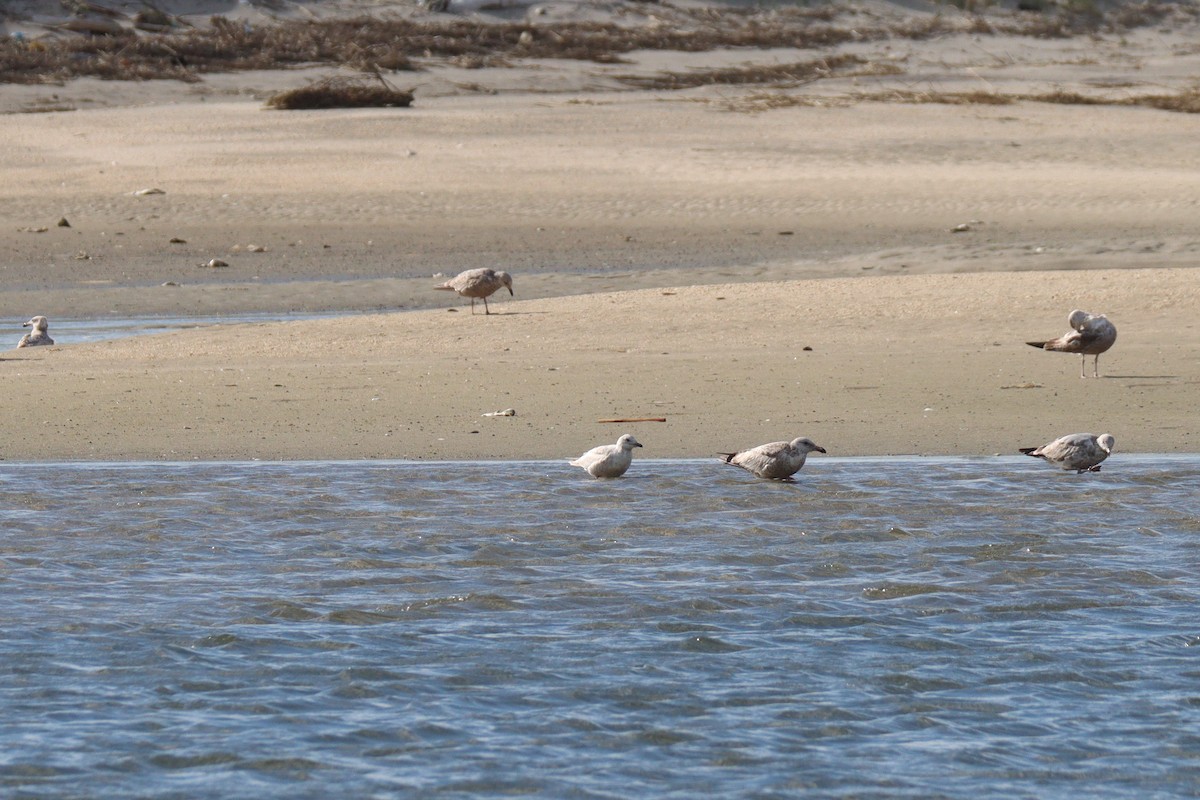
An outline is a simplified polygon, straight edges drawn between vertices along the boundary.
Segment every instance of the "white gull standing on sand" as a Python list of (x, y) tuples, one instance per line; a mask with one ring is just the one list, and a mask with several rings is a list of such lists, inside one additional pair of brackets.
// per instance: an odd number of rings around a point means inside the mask
[(1077, 308), (1071, 312), (1067, 320), (1072, 330), (1053, 340), (1027, 342), (1030, 346), (1050, 351), (1081, 354), (1081, 378), (1085, 378), (1086, 355), (1094, 355), (1094, 377), (1098, 377), (1098, 356), (1110, 349), (1117, 339), (1116, 327), (1102, 314), (1094, 315)]
[(642, 446), (631, 434), (625, 434), (620, 437), (615, 445), (604, 445), (593, 448), (569, 463), (582, 468), (595, 478), (616, 478), (624, 474), (632, 463), (632, 448)]
[(1020, 452), (1029, 456), (1043, 459), (1065, 470), (1076, 470), (1077, 474), (1085, 471), (1098, 472), (1102, 468), (1098, 465), (1111, 454), (1115, 446), (1115, 438), (1109, 434), (1094, 435), (1089, 433), (1078, 433), (1063, 436), (1037, 448), (1021, 448)]
[(31, 331), (23, 336), (16, 347), (26, 347), (44, 345), (54, 345), (54, 340), (48, 335), (48, 321), (46, 317), (38, 315), (34, 317), (27, 322), (23, 323), (23, 327), (32, 327)]
[(508, 288), (510, 295), (513, 295), (512, 278), (507, 272), (494, 270), (490, 268), (481, 268), (464, 271), (453, 278), (433, 288), (440, 290), (453, 291), (463, 297), (467, 297), (471, 299), (472, 314), (474, 314), (475, 298), (482, 298), (485, 306), (485, 314), (491, 314), (486, 299), (503, 286)]
[(810, 451), (826, 453), (825, 449), (806, 437), (800, 437), (789, 442), (785, 441), (773, 442), (735, 453), (719, 453), (725, 462), (742, 468), (761, 478), (788, 481), (795, 480), (791, 477), (802, 468)]

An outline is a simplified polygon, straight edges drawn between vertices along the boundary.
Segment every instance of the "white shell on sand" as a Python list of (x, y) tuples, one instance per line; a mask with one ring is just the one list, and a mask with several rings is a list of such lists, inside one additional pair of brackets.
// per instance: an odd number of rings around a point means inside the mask
[(1089, 433), (1077, 433), (1063, 436), (1038, 448), (1021, 448), (1020, 452), (1032, 457), (1041, 458), (1065, 470), (1075, 470), (1079, 473), (1086, 471), (1099, 471), (1101, 462), (1109, 456), (1115, 447), (1115, 438), (1109, 434), (1094, 435)]
[(720, 453), (724, 462), (740, 467), (761, 478), (780, 480), (792, 480), (792, 476), (804, 466), (808, 453), (815, 452), (826, 453), (825, 449), (806, 437), (800, 437), (789, 441), (781, 441), (764, 444), (747, 450), (734, 453)]
[(595, 478), (615, 478), (625, 474), (632, 461), (632, 448), (642, 446), (631, 434), (623, 434), (615, 444), (595, 447), (569, 463), (582, 468)]

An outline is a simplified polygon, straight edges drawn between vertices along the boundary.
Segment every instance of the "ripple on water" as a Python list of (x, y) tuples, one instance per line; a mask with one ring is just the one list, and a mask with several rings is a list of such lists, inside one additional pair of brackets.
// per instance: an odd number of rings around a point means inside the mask
[(0, 650), (9, 678), (0, 689), (7, 724), (0, 731), (0, 794), (156, 797), (441, 795), (642, 796), (930, 796), (1090, 796), (1186, 795), (1200, 780), (1196, 604), (1200, 522), (1193, 500), (1200, 459), (1124, 457), (1096, 475), (1068, 476), (1011, 459), (820, 459), (794, 485), (764, 482), (709, 462), (638, 461), (625, 480), (596, 482), (559, 463), (492, 464), (463, 476), (463, 465), (397, 464), (43, 465), (0, 472)]

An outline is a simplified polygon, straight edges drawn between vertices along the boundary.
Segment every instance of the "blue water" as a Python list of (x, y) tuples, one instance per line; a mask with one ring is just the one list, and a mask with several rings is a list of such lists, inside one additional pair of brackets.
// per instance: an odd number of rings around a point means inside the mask
[[(164, 333), (187, 329), (207, 327), (215, 325), (234, 325), (289, 321), (338, 316), (334, 313), (324, 314), (306, 313), (302, 314), (252, 314), (208, 316), (120, 318), (76, 319), (54, 317), (50, 319), (50, 333), (57, 345), (88, 343), (125, 338), (133, 336)], [(29, 330), (21, 330), (21, 321), (11, 327), (12, 346)]]
[(811, 459), (795, 485), (764, 482), (715, 462), (638, 460), (622, 480), (596, 481), (564, 463), (0, 464), (0, 797), (228, 798), (425, 797), (657, 798), (734, 797), (1191, 797), (1200, 792), (1200, 458), (1117, 456), (1098, 474), (1064, 474), (1031, 459)]

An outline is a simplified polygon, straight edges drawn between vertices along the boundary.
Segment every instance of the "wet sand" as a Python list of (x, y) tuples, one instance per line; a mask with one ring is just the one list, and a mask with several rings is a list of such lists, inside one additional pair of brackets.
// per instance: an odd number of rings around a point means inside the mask
[[(0, 431), (8, 459), (272, 459), (347, 458), (490, 459), (573, 457), (587, 447), (632, 431), (645, 446), (642, 457), (701, 457), (795, 435), (808, 435), (835, 455), (1012, 453), (1073, 431), (1112, 432), (1120, 452), (1196, 452), (1193, 430), (1200, 287), (1185, 269), (1000, 273), (710, 285), (495, 303), (493, 314), (471, 316), (465, 307), (285, 323), (222, 326), (94, 344), (13, 351), (0, 364), (14, 398)], [(1024, 340), (1061, 333), (1067, 309), (1081, 298), (1109, 311), (1120, 332), (1115, 348), (1100, 358), (1101, 379), (1079, 379), (1079, 356), (1034, 350)], [(599, 419), (661, 417), (667, 422), (599, 423)], [(483, 416), (510, 407), (516, 416)]]

